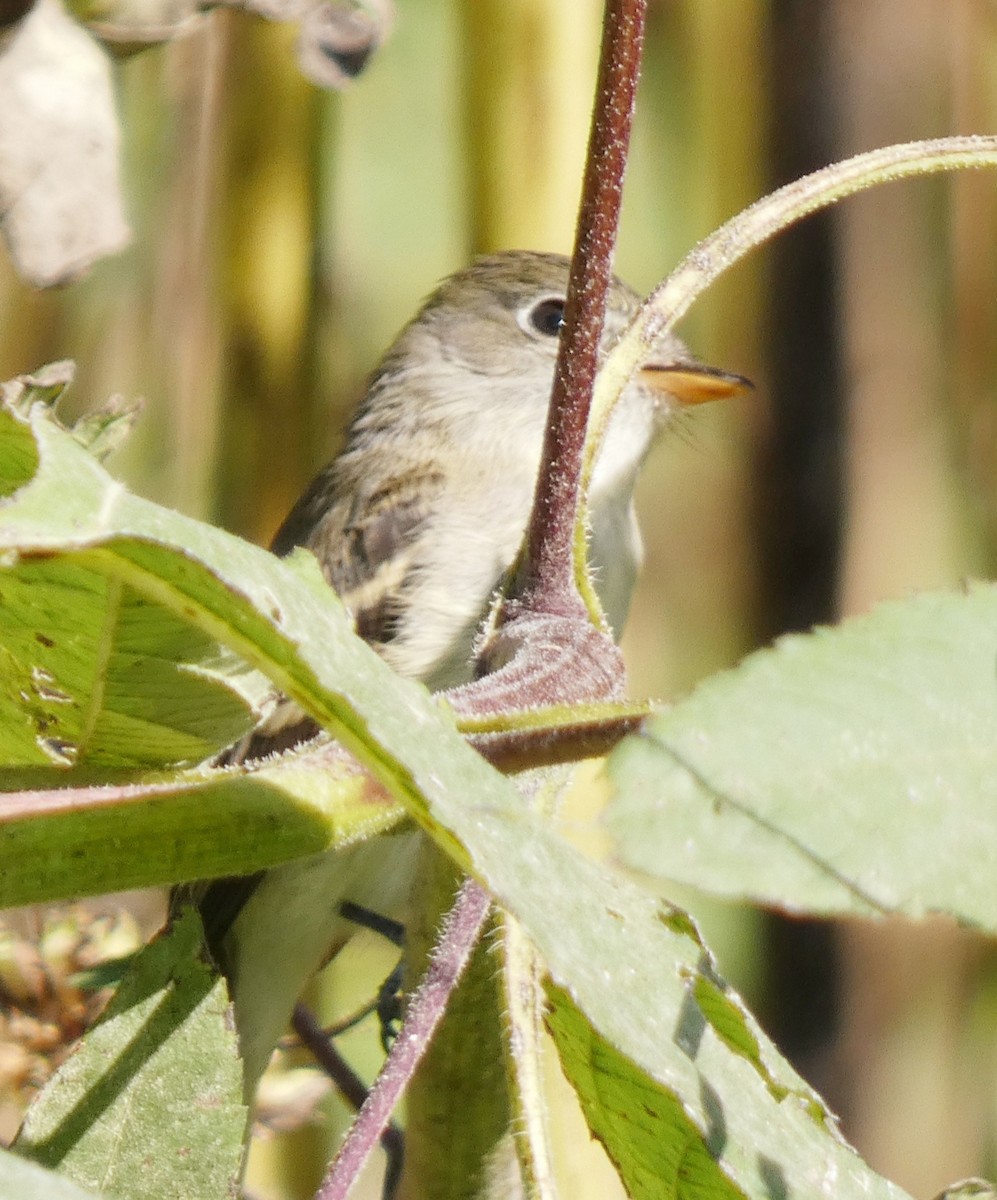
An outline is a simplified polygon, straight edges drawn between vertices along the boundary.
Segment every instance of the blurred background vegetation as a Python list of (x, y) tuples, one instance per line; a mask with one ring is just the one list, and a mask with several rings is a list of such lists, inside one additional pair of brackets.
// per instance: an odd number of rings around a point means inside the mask
[[(599, 0), (399, 0), (394, 35), (347, 93), (323, 94), (297, 74), (289, 28), (216, 10), (187, 39), (122, 60), (117, 72), (135, 245), (66, 291), (32, 292), (0, 260), (0, 378), (67, 356), (80, 364), (71, 402), (86, 408), (113, 392), (146, 397), (144, 419), (112, 468), (143, 494), (265, 542), (309, 476), (329, 455), (379, 353), (433, 284), (476, 252), (509, 247), (570, 250), (602, 17)], [(997, 206), (992, 177), (979, 175), (881, 188), (799, 228), (725, 278), (684, 324), (683, 335), (702, 358), (753, 377), (756, 394), (690, 418), (654, 454), (641, 489), (648, 562), (626, 639), (634, 693), (671, 698), (780, 633), (866, 610), (880, 599), (991, 574), (997, 543)], [(617, 263), (620, 274), (647, 291), (699, 237), (767, 190), (835, 158), (891, 142), (951, 133), (993, 132), (997, 119), (997, 4), (983, 0), (651, 0), (646, 57)], [(990, 944), (948, 924), (828, 924), (728, 909), (689, 896), (721, 961), (779, 1043), (842, 1116), (845, 1132), (875, 1167), (921, 1198), (960, 1176), (997, 1171), (997, 959)], [(251, 1191), (260, 1199), (309, 1195), (331, 1134), (328, 1128), (273, 1141), (254, 1163)], [(587, 1161), (570, 1196), (611, 1196), (609, 1179)], [(565, 1159), (577, 1169), (585, 1135), (567, 1124)], [(582, 801), (571, 830), (593, 841)]]

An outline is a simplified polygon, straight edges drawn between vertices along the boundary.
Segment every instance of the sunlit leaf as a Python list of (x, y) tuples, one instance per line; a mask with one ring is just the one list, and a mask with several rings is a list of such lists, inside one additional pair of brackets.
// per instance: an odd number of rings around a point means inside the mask
[(252, 708), (225, 679), (202, 668), (216, 648), (215, 641), (191, 624), (118, 582), (64, 557), (16, 561), (0, 573), (0, 763), (13, 767), (51, 764), (125, 767), (197, 762), (237, 739), (253, 723)]
[[(17, 573), (55, 562), (83, 586), (129, 589), (146, 604), (167, 614), (156, 634), (174, 631), (173, 618), (190, 625), (200, 638), (218, 639), (262, 671), (336, 735), (396, 797), (407, 800), (424, 819), (426, 801), (444, 791), (463, 796), (513, 795), (507, 783), (461, 740), (443, 708), (421, 686), (399, 678), (353, 632), (350, 618), (329, 588), (311, 555), (298, 554), (285, 561), (226, 533), (131, 495), (43, 412), (35, 408), (30, 421), (41, 454), (37, 475), (0, 508), (0, 552), (11, 550), (6, 573), (0, 563), (0, 592)], [(0, 608), (0, 638), (28, 640)], [(60, 685), (66, 666), (58, 656), (42, 664)], [(63, 655), (69, 643), (63, 641), (47, 649)], [(75, 781), (67, 768), (65, 783)]]
[(0, 1148), (0, 1200), (104, 1200), (96, 1192), (84, 1190), (75, 1184), (51, 1171), (23, 1159)]
[(660, 1200), (661, 1196), (685, 1200), (709, 1197), (713, 1200), (738, 1200), (746, 1194), (732, 1184), (719, 1168), (714, 1155), (721, 1148), (716, 1139), (705, 1138), (687, 1116), (678, 1097), (655, 1082), (604, 1039), (593, 1028), (563, 990), (550, 987), (548, 1025), (554, 1037), (565, 1073), (578, 1093), (587, 1122), (615, 1164), (632, 1200)]
[(816, 913), (902, 913), (912, 917), (940, 911), (997, 931), (997, 739), (997, 587), (979, 584), (962, 593), (921, 595), (833, 628), (783, 639), (772, 649), (755, 654), (735, 670), (712, 678), (674, 707), (659, 714), (613, 753), (610, 768), (617, 792), (607, 819), (625, 863), (657, 878), (683, 881), (708, 891)]
[(8, 496), (31, 479), (38, 466), (39, 459), (36, 442), (25, 422), (21, 420), (6, 405), (0, 405), (0, 498)]
[[(748, 1196), (786, 1195), (831, 1200), (899, 1200), (905, 1193), (876, 1175), (842, 1139), (823, 1103), (777, 1052), (735, 994), (720, 980), (690, 918), (679, 910), (661, 905), (639, 888), (585, 859), (526, 807), (441, 796), (433, 806), (434, 815), (463, 841), (478, 873), (528, 932), (552, 975), (566, 1072), (576, 1083), (585, 1106), (596, 1096), (589, 1120), (627, 1180), (643, 1179), (647, 1187), (658, 1160), (645, 1158), (648, 1140), (660, 1139), (662, 1156), (680, 1155), (694, 1175), (713, 1182), (724, 1177)], [(626, 1111), (633, 1110), (643, 1127), (626, 1129)], [(661, 1198), (698, 1194), (658, 1191)], [(569, 1014), (566, 996), (580, 1013)], [(706, 1156), (720, 1169), (706, 1167)]]
[(235, 1192), (241, 1171), (246, 1112), (242, 1102), (242, 1077), (234, 1032), (227, 1017), (228, 998), (223, 980), (196, 956), (202, 933), (193, 912), (144, 950), (116, 994), (104, 1017), (48, 1084), (29, 1110), (15, 1147), (19, 1152), (114, 1200), (163, 1200), (168, 1197), (228, 1200)]
[(997, 1188), (987, 1180), (976, 1178), (972, 1178), (959, 1181), (947, 1188), (937, 1196), (934, 1200), (997, 1200)]
[[(760, 1194), (775, 1177), (790, 1195), (888, 1198), (902, 1194), (875, 1176), (840, 1138), (822, 1106), (716, 979), (692, 924), (680, 913), (661, 909), (638, 888), (613, 878), (569, 848), (503, 779), (461, 741), (445, 713), (422, 688), (397, 678), (349, 629), (349, 621), (309, 557), (283, 562), (230, 536), (128, 495), (67, 435), (36, 414), (32, 418), (42, 456), (37, 476), (2, 513), (0, 539), (28, 561), (59, 553), (79, 568), (121, 583), (222, 641), (267, 675), (332, 731), (445, 847), (483, 879), (530, 933), (557, 984), (569, 993), (600, 1039), (626, 1057), (661, 1090), (663, 1120), (680, 1103), (686, 1123), (733, 1182), (749, 1195)], [(723, 1118), (724, 1140), (716, 1138), (718, 1112)]]
[(0, 774), (0, 908), (137, 887), (161, 886), (222, 875), (246, 875), (294, 858), (319, 853), (394, 827), (405, 814), (347, 755), (330, 746), (247, 769), (179, 771), (167, 777), (150, 775), (68, 789), (64, 774), (51, 769)]

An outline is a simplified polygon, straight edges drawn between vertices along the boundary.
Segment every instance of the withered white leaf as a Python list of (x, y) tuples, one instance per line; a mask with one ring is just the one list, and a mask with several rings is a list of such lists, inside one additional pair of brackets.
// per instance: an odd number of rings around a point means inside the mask
[(121, 190), (118, 127), (108, 57), (92, 38), (66, 14), (59, 0), (38, 0), (31, 12), (0, 41), (0, 224), (18, 272), (37, 287), (71, 282), (102, 257), (119, 251), (130, 239)]

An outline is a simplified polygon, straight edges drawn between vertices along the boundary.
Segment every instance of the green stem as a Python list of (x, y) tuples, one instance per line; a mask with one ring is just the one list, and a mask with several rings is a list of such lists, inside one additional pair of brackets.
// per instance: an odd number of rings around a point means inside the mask
[[(603, 429), (615, 404), (637, 367), (650, 355), (657, 341), (678, 322), (710, 284), (748, 253), (804, 217), (877, 184), (944, 171), (997, 165), (997, 136), (963, 136), (899, 144), (858, 155), (812, 173), (781, 188), (753, 204), (697, 245), (648, 299), (608, 355), (596, 383), (582, 475), (583, 495), (587, 494)], [(585, 527), (584, 504), (578, 529)], [(584, 570), (584, 563), (576, 562), (576, 574)]]
[(558, 1192), (551, 1154), (544, 1080), (543, 1047), (543, 1015), (545, 996), (541, 983), (543, 967), (535, 949), (517, 920), (507, 913), (501, 911), (497, 919), (498, 933), (497, 941), (502, 957), (503, 1016), (505, 1029), (504, 1044), (507, 1080), (512, 1116), (511, 1128), (525, 1200), (557, 1200)]

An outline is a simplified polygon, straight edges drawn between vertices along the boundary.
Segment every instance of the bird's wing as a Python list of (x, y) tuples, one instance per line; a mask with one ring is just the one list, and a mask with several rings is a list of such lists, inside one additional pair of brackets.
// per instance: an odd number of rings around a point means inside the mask
[[(398, 474), (376, 489), (357, 487), (350, 498), (336, 499), (336, 478), (326, 471), (317, 477), (279, 529), (270, 548), (281, 557), (301, 545), (314, 552), (328, 581), (353, 615), (358, 634), (377, 651), (391, 643), (400, 634), (400, 619), (405, 610), (400, 597), (419, 557), (420, 535), (444, 487), (443, 474), (424, 471)], [(216, 765), (246, 763), (293, 748), (317, 734), (318, 726), (294, 703), (282, 698), (254, 730), (216, 758)]]
[[(400, 474), (375, 491), (359, 491), (349, 503), (337, 502), (330, 494), (330, 479), (319, 477), (286, 520), (272, 543), (275, 552), (284, 556), (299, 544), (315, 553), (327, 578), (353, 615), (358, 633), (376, 649), (388, 645), (400, 632), (399, 619), (405, 608), (398, 602), (419, 556), (420, 534), (444, 486), (441, 473)], [(289, 749), (312, 738), (319, 728), (296, 704), (284, 698), (258, 727), (215, 759), (218, 765), (246, 763)], [(198, 897), (206, 922), (209, 945), (217, 958), (223, 959), (222, 940), (264, 876), (259, 874), (243, 878), (215, 880)]]
[(419, 560), (423, 531), (443, 489), (445, 480), (440, 472), (419, 472), (393, 477), (376, 491), (356, 496), (345, 516), (335, 511), (319, 523), (304, 544), (316, 554), (330, 582), (354, 617), (358, 634), (376, 649), (388, 644), (399, 635), (404, 612), (403, 593)]

